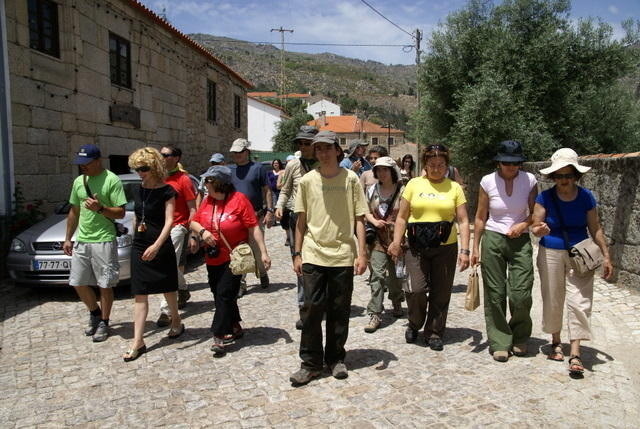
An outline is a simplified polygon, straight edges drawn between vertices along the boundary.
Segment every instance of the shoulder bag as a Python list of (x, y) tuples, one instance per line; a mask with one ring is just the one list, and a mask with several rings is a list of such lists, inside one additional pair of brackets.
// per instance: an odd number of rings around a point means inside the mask
[(589, 237), (571, 247), (569, 244), (569, 239), (557, 198), (555, 187), (550, 192), (555, 209), (557, 213), (560, 224), (562, 230), (565, 247), (570, 257), (571, 267), (577, 275), (584, 276), (592, 273), (603, 263), (603, 255), (598, 245)]
[(216, 225), (220, 236), (230, 252), (230, 263), (229, 267), (233, 275), (240, 275), (250, 273), (255, 273), (259, 277), (253, 252), (249, 244), (245, 242), (239, 244), (234, 248), (231, 247), (223, 234), (219, 225)]

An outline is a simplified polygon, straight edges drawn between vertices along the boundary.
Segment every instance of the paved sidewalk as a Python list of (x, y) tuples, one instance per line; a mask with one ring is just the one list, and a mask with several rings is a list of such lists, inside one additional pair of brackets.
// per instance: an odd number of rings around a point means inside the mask
[(404, 343), (406, 319), (383, 315), (383, 328), (371, 335), (362, 331), (368, 320), (365, 310), (370, 293), (364, 275), (356, 278), (346, 362), (350, 370), (348, 379), (341, 381), (327, 375), (301, 388), (293, 388), (287, 379), (299, 366), (298, 351), (299, 333), (294, 326), (297, 316), (294, 278), (282, 230), (277, 228), (267, 232), (268, 245), (274, 262), (270, 275), (272, 286), (263, 291), (251, 275), (249, 293), (239, 301), (246, 334), (224, 358), (214, 359), (210, 350), (213, 300), (206, 282), (206, 271), (202, 266), (186, 276), (193, 290), (191, 300), (183, 312), (187, 333), (177, 341), (165, 338), (168, 329), (157, 329), (154, 323), (161, 298), (152, 296), (145, 340), (149, 351), (135, 362), (124, 363), (121, 357), (132, 336), (132, 303), (127, 288), (118, 292), (112, 315), (112, 337), (103, 343), (93, 343), (82, 332), (87, 314), (70, 289), (31, 290), (3, 287), (0, 313), (0, 428), (65, 426), (109, 428), (161, 426), (178, 427), (390, 427), (471, 427), (515, 425), (526, 427), (639, 427), (640, 415), (640, 296), (599, 281), (595, 292), (593, 322), (596, 339), (584, 346), (585, 378), (577, 380), (569, 378), (566, 364), (546, 360), (548, 337), (540, 329), (541, 302), (538, 282), (534, 287), (534, 327), (530, 356), (510, 359), (508, 363), (495, 363), (488, 353), (482, 307), (471, 313), (463, 309), (468, 271), (456, 276), (443, 353), (429, 350), (420, 336), (417, 344)]

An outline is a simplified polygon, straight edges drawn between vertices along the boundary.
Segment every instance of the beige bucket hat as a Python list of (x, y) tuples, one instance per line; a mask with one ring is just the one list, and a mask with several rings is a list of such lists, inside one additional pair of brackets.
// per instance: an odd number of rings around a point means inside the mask
[(580, 165), (578, 162), (578, 154), (573, 150), (569, 148), (561, 148), (554, 153), (551, 158), (552, 165), (546, 168), (540, 170), (540, 173), (546, 176), (564, 167), (571, 165), (580, 173), (585, 173), (589, 171), (591, 167)]

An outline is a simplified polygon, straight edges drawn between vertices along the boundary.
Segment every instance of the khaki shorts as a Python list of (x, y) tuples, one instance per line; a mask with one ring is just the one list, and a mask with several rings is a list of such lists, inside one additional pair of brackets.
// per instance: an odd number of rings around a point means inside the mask
[(110, 288), (117, 285), (119, 277), (119, 266), (117, 252), (117, 242), (114, 240), (111, 242), (87, 243), (79, 242), (74, 243), (73, 249), (69, 282), (69, 286), (98, 286), (102, 288)]

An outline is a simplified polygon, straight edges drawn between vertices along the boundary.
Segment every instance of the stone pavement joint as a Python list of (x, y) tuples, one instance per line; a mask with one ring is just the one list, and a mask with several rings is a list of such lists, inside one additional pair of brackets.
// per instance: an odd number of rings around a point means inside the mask
[[(596, 280), (592, 321), (595, 339), (584, 343), (583, 356), (586, 369), (584, 379), (574, 380), (568, 377), (567, 364), (546, 360), (549, 336), (541, 332), (541, 302), (538, 278), (534, 286), (534, 330), (527, 358), (511, 357), (507, 363), (494, 362), (488, 352), (482, 306), (472, 313), (463, 309), (468, 271), (456, 274), (443, 352), (435, 352), (426, 347), (421, 333), (416, 344), (405, 344), (406, 316), (397, 320), (385, 311), (381, 328), (371, 335), (362, 332), (368, 321), (366, 308), (370, 293), (365, 276), (356, 276), (346, 361), (350, 378), (337, 381), (327, 372), (304, 387), (293, 388), (287, 379), (299, 366), (295, 275), (291, 270), (289, 248), (284, 246), (284, 233), (279, 227), (266, 231), (267, 243), (273, 261), (270, 289), (262, 290), (257, 279), (249, 275), (249, 293), (239, 300), (246, 336), (234, 344), (226, 356), (215, 360), (210, 352), (213, 300), (206, 281), (206, 269), (201, 265), (187, 274), (193, 297), (182, 312), (188, 331), (176, 341), (165, 338), (168, 329), (155, 327), (160, 296), (151, 297), (145, 339), (149, 352), (134, 362), (123, 363), (121, 356), (131, 341), (133, 304), (127, 287), (117, 291), (111, 321), (112, 336), (104, 343), (94, 343), (82, 333), (87, 314), (71, 288), (33, 289), (2, 286), (3, 299), (0, 303), (0, 420), (2, 428), (72, 426), (110, 428), (127, 426), (212, 427), (353, 427), (357, 428), (466, 427), (517, 425), (528, 427), (553, 426), (638, 427), (640, 412), (640, 295)], [(392, 304), (385, 299), (387, 311)]]

